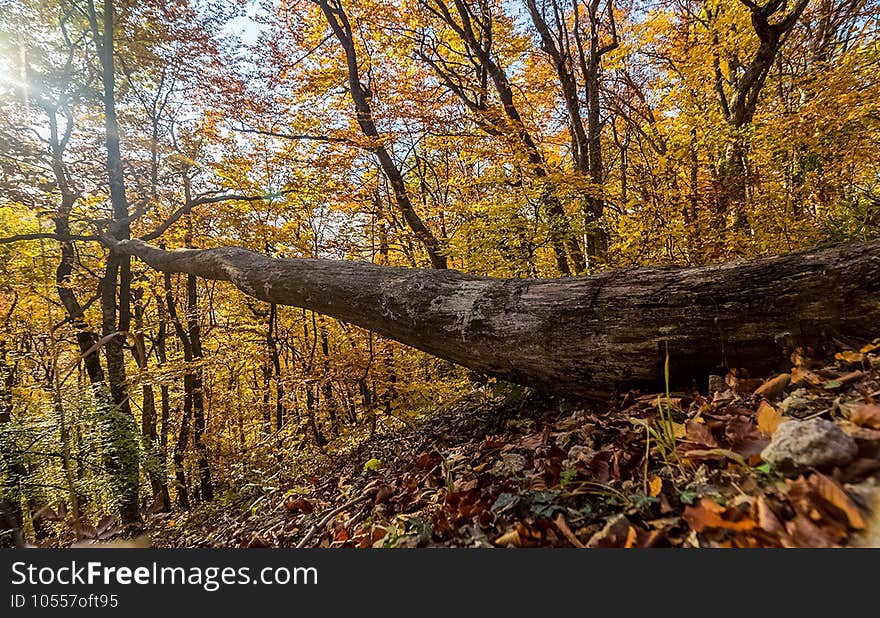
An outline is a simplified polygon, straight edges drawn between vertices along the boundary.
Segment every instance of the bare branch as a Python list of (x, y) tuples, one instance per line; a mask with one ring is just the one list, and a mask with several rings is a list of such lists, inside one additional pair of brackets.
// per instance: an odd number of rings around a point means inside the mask
[(265, 201), (295, 192), (297, 189), (287, 189), (281, 191), (259, 195), (225, 194), (199, 197), (187, 203), (180, 207), (167, 219), (153, 231), (140, 237), (141, 240), (148, 241), (158, 238), (184, 215), (189, 213), (195, 206), (231, 201), (242, 201), (246, 202)]
[(45, 239), (54, 240), (61, 242), (86, 241), (91, 241), (96, 242), (101, 241), (101, 237), (95, 236), (77, 235), (63, 236), (53, 233), (31, 233), (27, 234), (21, 234), (8, 237), (0, 238), (0, 244), (7, 244), (24, 241), (29, 241)]
[(361, 148), (365, 148), (365, 146), (354, 141), (348, 138), (325, 136), (306, 134), (295, 134), (244, 127), (232, 128), (234, 132), (255, 134), (293, 141), (311, 141), (329, 143), (337, 143), (349, 145)]

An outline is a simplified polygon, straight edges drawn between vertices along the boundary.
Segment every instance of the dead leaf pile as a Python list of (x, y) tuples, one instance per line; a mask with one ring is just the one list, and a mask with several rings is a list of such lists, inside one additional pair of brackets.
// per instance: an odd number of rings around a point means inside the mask
[[(717, 392), (629, 393), (605, 405), (578, 405), (532, 394), (513, 404), (484, 400), (456, 408), (424, 424), (367, 442), (348, 452), (317, 456), (319, 461), (307, 474), (275, 472), (279, 481), (269, 490), (245, 493), (247, 499), (206, 506), (175, 527), (164, 522), (160, 535), (166, 545), (293, 546), (306, 539), (309, 545), (327, 547), (408, 547), (431, 546), (486, 547), (843, 547), (872, 525), (871, 505), (880, 465), (880, 340), (839, 350), (831, 362), (817, 363), (808, 349), (795, 352), (788, 372), (762, 378), (731, 370)], [(858, 443), (858, 457), (845, 468), (809, 471), (796, 478), (785, 478), (762, 461), (761, 454), (782, 422), (818, 416), (835, 422)], [(383, 466), (365, 470), (364, 461), (379, 460)]]

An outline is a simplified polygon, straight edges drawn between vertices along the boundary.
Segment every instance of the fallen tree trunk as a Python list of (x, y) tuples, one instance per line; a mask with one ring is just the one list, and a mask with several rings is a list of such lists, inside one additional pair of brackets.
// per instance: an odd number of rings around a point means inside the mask
[(687, 385), (733, 366), (762, 371), (781, 365), (794, 345), (822, 345), (835, 336), (880, 336), (880, 241), (849, 244), (781, 256), (695, 268), (668, 267), (623, 269), (591, 276), (556, 279), (493, 279), (451, 271), (386, 267), (357, 262), (308, 259), (276, 260), (241, 248), (163, 251), (136, 239), (118, 242), (113, 250), (138, 257), (159, 271), (188, 273), (209, 279), (230, 281), (247, 294), (268, 302), (307, 308), (371, 330), (434, 355), (490, 375), (565, 395), (601, 396), (618, 389), (662, 386), (667, 349), (673, 385)]

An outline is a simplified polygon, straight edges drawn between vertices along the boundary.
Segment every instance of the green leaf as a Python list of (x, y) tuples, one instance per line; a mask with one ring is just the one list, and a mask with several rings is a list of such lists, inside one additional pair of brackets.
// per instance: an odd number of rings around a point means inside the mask
[(692, 505), (695, 501), (698, 496), (696, 492), (689, 490), (683, 490), (679, 495), (681, 502), (687, 505)]

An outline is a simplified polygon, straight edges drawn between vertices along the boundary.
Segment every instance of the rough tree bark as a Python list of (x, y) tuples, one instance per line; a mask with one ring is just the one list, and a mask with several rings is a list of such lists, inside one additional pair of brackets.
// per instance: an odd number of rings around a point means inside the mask
[(668, 349), (673, 385), (688, 385), (728, 366), (764, 370), (783, 363), (792, 345), (821, 345), (835, 336), (876, 336), (880, 319), (880, 241), (848, 244), (775, 257), (693, 268), (668, 267), (624, 269), (591, 276), (559, 279), (491, 279), (457, 272), (387, 267), (355, 262), (306, 259), (277, 260), (240, 248), (164, 251), (136, 239), (117, 243), (114, 250), (141, 258), (153, 268), (231, 282), (247, 294), (268, 302), (304, 307), (363, 327), (474, 370), (566, 395), (602, 396), (616, 389), (662, 385), (663, 363)]

